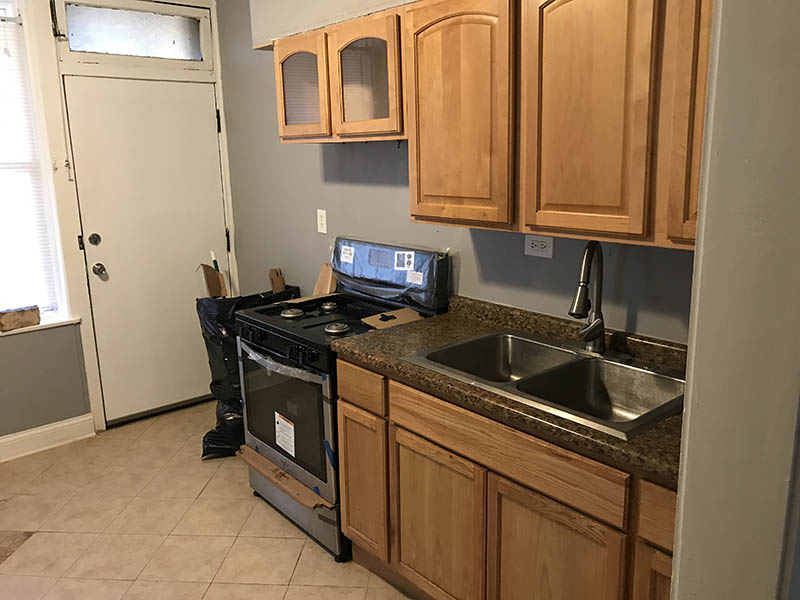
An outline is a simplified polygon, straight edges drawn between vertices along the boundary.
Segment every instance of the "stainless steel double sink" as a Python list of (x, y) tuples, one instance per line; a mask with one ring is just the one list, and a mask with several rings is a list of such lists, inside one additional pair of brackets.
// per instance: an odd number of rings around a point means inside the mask
[(595, 354), (564, 348), (534, 340), (522, 334), (498, 333), (479, 337), (413, 356), (406, 360), (498, 394), (507, 398), (623, 439), (628, 439), (664, 419), (681, 411), (683, 404), (684, 381), (602, 358)]

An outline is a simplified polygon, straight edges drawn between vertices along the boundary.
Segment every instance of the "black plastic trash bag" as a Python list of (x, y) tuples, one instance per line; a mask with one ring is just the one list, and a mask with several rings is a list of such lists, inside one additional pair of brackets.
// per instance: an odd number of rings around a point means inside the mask
[(210, 390), (217, 402), (216, 415), (216, 427), (205, 434), (203, 439), (202, 458), (207, 459), (233, 456), (244, 442), (244, 431), (243, 412), (236, 341), (239, 329), (233, 314), (238, 310), (256, 307), (299, 297), (299, 288), (295, 286), (288, 286), (284, 291), (276, 293), (269, 292), (241, 297), (225, 298), (200, 298), (196, 300), (196, 308), (208, 356), (212, 380), (210, 384)]

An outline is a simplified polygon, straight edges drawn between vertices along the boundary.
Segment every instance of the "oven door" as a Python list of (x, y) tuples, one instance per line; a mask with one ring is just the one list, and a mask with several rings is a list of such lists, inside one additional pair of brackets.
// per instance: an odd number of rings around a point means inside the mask
[(239, 339), (239, 353), (241, 384), (244, 406), (246, 444), (333, 504), (338, 503), (334, 447), (334, 422), (330, 375), (321, 375), (288, 363), (283, 357), (279, 357)]

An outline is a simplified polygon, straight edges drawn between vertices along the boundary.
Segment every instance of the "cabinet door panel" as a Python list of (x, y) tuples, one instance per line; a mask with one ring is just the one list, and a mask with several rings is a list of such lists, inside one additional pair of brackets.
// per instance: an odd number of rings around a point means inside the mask
[(664, 67), (675, 70), (672, 110), (672, 143), (671, 154), (662, 158), (669, 161), (668, 188), (668, 212), (667, 233), (670, 238), (678, 240), (692, 240), (696, 239), (700, 169), (704, 121), (711, 20), (711, 2), (707, 0), (678, 0), (671, 4), (669, 18), (673, 18), (675, 45), (664, 58), (671, 63)]
[(635, 557), (633, 593), (632, 600), (670, 600), (672, 568), (672, 558), (668, 555), (651, 548), (642, 542), (638, 542), (636, 546)]
[(279, 134), (281, 138), (329, 136), (331, 132), (326, 39), (324, 31), (311, 33), (274, 41), (275, 70)]
[(409, 159), (412, 216), (431, 220), (454, 220), (504, 224), (512, 221), (511, 166), (512, 155), (511, 30), (512, 23), (508, 0), (451, 0), (442, 2), (422, 2), (408, 9), (405, 17), (407, 66)]
[(392, 533), (391, 561), (395, 570), (434, 598), (445, 600), (481, 600), (484, 596), (485, 545), (485, 494), (486, 470), (404, 430), (390, 426)]
[(345, 402), (338, 401), (339, 458), (342, 526), (343, 532), (355, 542), (383, 560), (388, 562), (388, 533), (387, 426), (385, 420), (370, 414)]
[(653, 120), (652, 94), (654, 78), (653, 44), (655, 15), (654, 0), (610, 0), (600, 3), (593, 0), (525, 0), (523, 4), (521, 142), (521, 194), (525, 207), (525, 225), (573, 230), (642, 235), (646, 233)]
[(402, 132), (402, 103), (399, 54), (399, 18), (397, 14), (363, 18), (331, 27), (328, 36), (331, 83), (331, 114), (334, 133), (340, 135), (358, 135)]
[(625, 535), (537, 493), (490, 473), (488, 484), (488, 600), (528, 600), (532, 598), (552, 600), (574, 600), (580, 598), (591, 598), (595, 600), (620, 600), (623, 590), (623, 562), (625, 543)]

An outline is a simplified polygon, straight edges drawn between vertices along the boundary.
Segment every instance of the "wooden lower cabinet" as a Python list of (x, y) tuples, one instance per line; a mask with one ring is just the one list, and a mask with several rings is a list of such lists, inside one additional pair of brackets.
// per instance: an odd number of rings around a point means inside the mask
[(448, 600), (480, 600), (484, 598), (485, 566), (486, 470), (424, 439), (391, 425), (389, 434), (390, 444), (391, 534), (391, 564), (396, 571), (435, 599)]
[(672, 563), (672, 557), (647, 545), (638, 541), (635, 552), (634, 577), (632, 600), (670, 600)]
[(488, 479), (488, 530), (487, 534), (488, 600), (573, 600), (582, 599), (605, 600), (619, 600), (623, 597), (624, 583), (624, 557), (626, 538), (624, 534), (568, 508), (553, 500), (490, 472)]
[(342, 530), (347, 537), (384, 561), (388, 561), (388, 535), (387, 424), (385, 420), (340, 400), (338, 406), (339, 455)]

